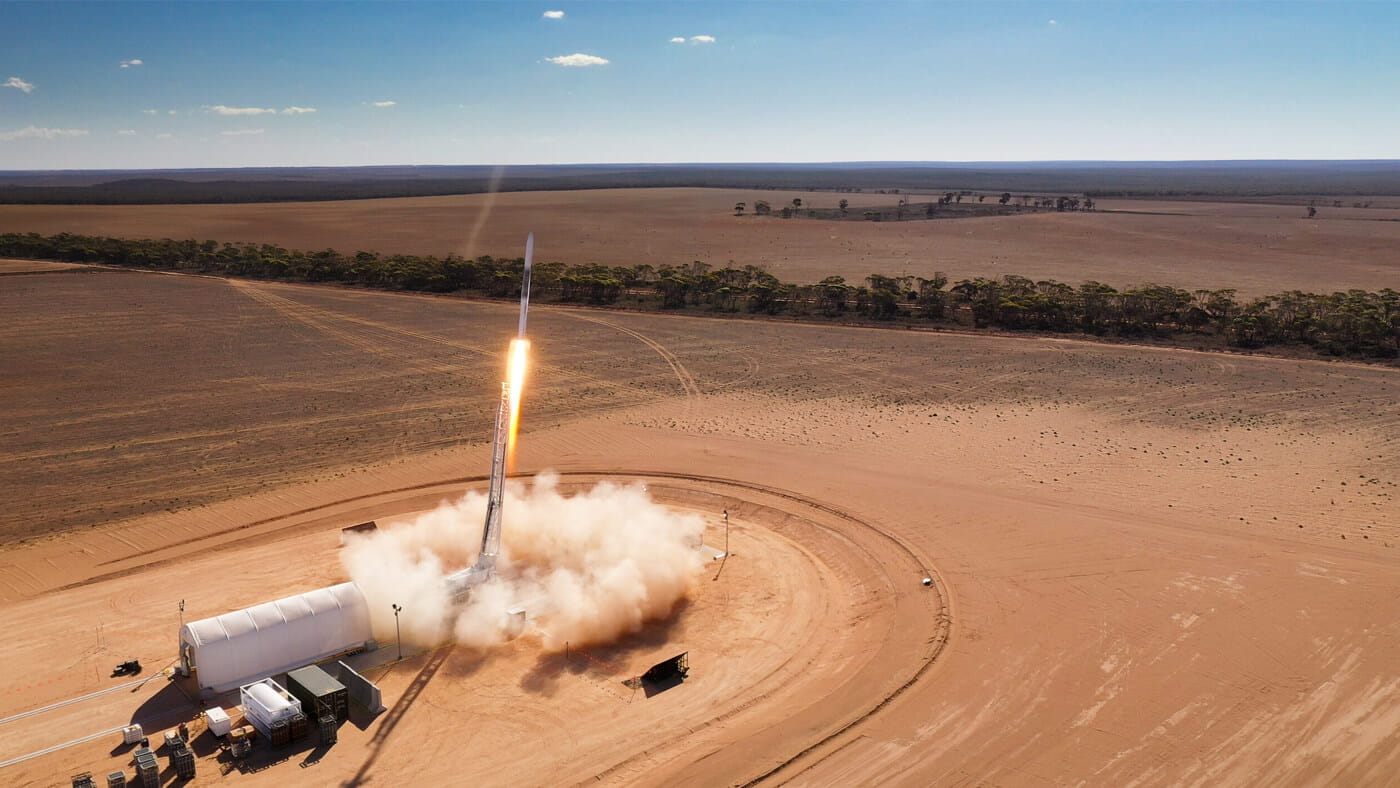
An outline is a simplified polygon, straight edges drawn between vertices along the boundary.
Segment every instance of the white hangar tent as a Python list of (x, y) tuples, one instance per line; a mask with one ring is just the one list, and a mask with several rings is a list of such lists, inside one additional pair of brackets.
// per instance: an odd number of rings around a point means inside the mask
[(373, 647), (368, 604), (355, 583), (344, 583), (187, 624), (180, 631), (180, 665), (184, 674), (195, 676), (201, 691), (224, 692), (247, 683), (349, 651)]

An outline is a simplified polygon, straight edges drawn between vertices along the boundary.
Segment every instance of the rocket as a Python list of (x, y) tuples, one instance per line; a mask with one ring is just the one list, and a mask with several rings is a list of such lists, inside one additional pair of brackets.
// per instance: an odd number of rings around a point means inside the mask
[(526, 328), (528, 305), (530, 295), (533, 247), (534, 240), (533, 233), (528, 233), (524, 261), (523, 276), (518, 331), (517, 338), (523, 340), (526, 336)]
[(475, 565), (449, 575), (445, 580), (449, 593), (457, 603), (469, 598), (471, 588), (492, 578), (496, 572), (496, 559), (500, 549), (504, 479), (506, 475), (507, 456), (513, 445), (525, 365), (525, 355), (528, 344), (526, 333), (533, 253), (533, 232), (527, 236), (517, 337), (510, 342), (508, 381), (502, 382), (496, 415), (487, 506), (480, 551)]

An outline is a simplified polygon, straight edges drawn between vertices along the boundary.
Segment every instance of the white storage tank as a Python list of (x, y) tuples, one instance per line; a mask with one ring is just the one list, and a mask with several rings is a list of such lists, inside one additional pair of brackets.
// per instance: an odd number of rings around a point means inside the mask
[(248, 720), (265, 737), (271, 738), (271, 725), (281, 720), (288, 720), (296, 714), (301, 712), (301, 702), (292, 696), (271, 678), (240, 687), (241, 704)]
[(343, 653), (373, 647), (368, 605), (360, 589), (353, 583), (344, 583), (187, 624), (180, 631), (180, 665), (183, 673), (194, 676), (202, 693), (222, 693), (263, 677), (274, 675)]

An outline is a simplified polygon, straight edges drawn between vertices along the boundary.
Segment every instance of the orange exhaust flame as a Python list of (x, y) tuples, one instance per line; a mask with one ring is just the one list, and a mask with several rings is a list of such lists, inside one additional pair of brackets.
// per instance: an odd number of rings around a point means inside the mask
[(528, 361), (529, 340), (521, 338), (511, 339), (508, 357), (509, 426), (507, 448), (507, 469), (513, 469), (521, 400)]

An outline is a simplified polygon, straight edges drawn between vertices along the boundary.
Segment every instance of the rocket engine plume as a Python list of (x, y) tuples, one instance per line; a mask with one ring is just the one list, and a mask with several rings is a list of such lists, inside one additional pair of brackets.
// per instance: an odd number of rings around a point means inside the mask
[(507, 470), (513, 470), (521, 400), (528, 357), (529, 341), (526, 337), (526, 326), (531, 284), (534, 233), (530, 233), (527, 237), (526, 249), (524, 261), (519, 321), (517, 337), (511, 342), (509, 347), (507, 379), (509, 387), (509, 421), (507, 447)]
[(529, 343), (525, 337), (533, 255), (533, 232), (527, 238), (523, 272), (518, 334), (509, 345), (506, 381), (502, 382), (493, 435), (493, 449), (485, 523), (483, 527), (481, 547), (476, 563), (470, 567), (450, 575), (445, 579), (450, 593), (456, 601), (465, 600), (473, 587), (490, 579), (495, 575), (496, 559), (500, 549), (503, 491), (508, 461), (513, 461)]

